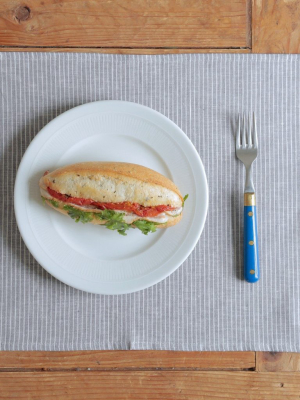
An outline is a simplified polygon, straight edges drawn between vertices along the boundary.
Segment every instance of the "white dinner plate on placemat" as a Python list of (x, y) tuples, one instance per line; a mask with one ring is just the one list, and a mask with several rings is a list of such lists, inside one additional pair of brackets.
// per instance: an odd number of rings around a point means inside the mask
[[(178, 126), (161, 114), (147, 107), (133, 103), (118, 101), (102, 101), (83, 105), (67, 111), (46, 125), (30, 144), (20, 164), (15, 185), (15, 212), (20, 232), (28, 248), (37, 261), (52, 275), (66, 284), (85, 291), (100, 294), (122, 294), (141, 290), (161, 281), (177, 269), (189, 255), (198, 241), (204, 225), (208, 206), (208, 190), (205, 172), (199, 156), (191, 142)], [(182, 221), (177, 225), (166, 230), (162, 229), (146, 236), (138, 230), (129, 230), (126, 237), (100, 226), (77, 224), (70, 218), (58, 213), (42, 204), (38, 183), (45, 170), (52, 170), (65, 165), (84, 161), (114, 161), (136, 163), (154, 169), (174, 181), (183, 195), (189, 194)]]

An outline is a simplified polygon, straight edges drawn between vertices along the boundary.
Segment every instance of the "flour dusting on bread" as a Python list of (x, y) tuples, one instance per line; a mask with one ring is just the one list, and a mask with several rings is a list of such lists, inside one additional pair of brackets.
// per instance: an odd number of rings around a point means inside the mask
[(117, 203), (126, 201), (140, 204), (146, 207), (162, 205), (171, 205), (179, 208), (182, 204), (182, 197), (179, 190), (174, 183), (162, 175), (145, 167), (133, 164), (120, 163), (88, 162), (84, 163), (76, 164), (58, 169), (41, 178), (40, 185), (45, 191), (48, 187), (60, 193), (75, 197), (80, 197), (89, 198), (99, 202), (112, 202)]

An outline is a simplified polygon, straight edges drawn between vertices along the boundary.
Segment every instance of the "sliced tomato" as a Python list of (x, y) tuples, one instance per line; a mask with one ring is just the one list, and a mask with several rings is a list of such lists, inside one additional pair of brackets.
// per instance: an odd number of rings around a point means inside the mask
[(175, 209), (175, 208), (168, 205), (162, 205), (150, 207), (145, 207), (137, 203), (126, 202), (116, 203), (95, 202), (95, 201), (91, 199), (77, 198), (73, 197), (63, 194), (57, 192), (48, 187), (48, 191), (51, 196), (61, 201), (66, 203), (73, 204), (81, 206), (86, 206), (91, 205), (101, 210), (107, 209), (124, 211), (134, 213), (139, 216), (144, 217), (154, 217), (163, 212), (167, 211), (171, 211)]

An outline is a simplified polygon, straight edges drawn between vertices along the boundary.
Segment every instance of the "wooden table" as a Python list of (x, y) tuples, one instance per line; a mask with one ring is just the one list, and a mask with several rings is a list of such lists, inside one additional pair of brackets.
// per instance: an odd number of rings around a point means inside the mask
[[(300, 53), (300, 0), (179, 0), (30, 0), (26, 1), (0, 0), (0, 45), (3, 51), (68, 51), (139, 54), (194, 53), (220, 52), (229, 53)], [(240, 399), (271, 400), (278, 399), (291, 400), (300, 398), (300, 354), (240, 352), (218, 352), (118, 351), (81, 351), (77, 352), (0, 352), (0, 399), (16, 398), (21, 399), (161, 399)]]

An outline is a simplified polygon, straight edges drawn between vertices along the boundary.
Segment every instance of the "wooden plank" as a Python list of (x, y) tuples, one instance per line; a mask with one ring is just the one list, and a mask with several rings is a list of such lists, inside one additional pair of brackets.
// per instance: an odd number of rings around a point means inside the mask
[(29, 399), (52, 399), (59, 400), (108, 399), (112, 400), (123, 399), (140, 400), (144, 399), (173, 400), (182, 399), (197, 400), (201, 399), (210, 400), (226, 399), (245, 400), (299, 400), (300, 386), (299, 373), (277, 373), (236, 372), (164, 371), (155, 372), (145, 371), (121, 371), (81, 372), (75, 373), (69, 372), (48, 372), (0, 373), (0, 399), (16, 398), (20, 400)]
[(0, 369), (26, 368), (35, 369), (86, 369), (84, 368), (96, 369), (185, 369), (250, 369), (255, 367), (255, 352), (191, 352), (169, 351), (74, 351), (68, 352), (34, 351), (30, 352), (22, 351), (16, 352), (4, 351), (0, 353)]
[(300, 53), (300, 0), (253, 0), (252, 21), (252, 45), (253, 53)]
[(256, 355), (256, 370), (259, 371), (267, 372), (290, 371), (300, 371), (300, 353), (285, 353), (263, 352), (258, 352)]
[(247, 5), (247, 0), (226, 1), (222, 0), (158, 0), (147, 1), (143, 0), (100, 0), (96, 1), (88, 0), (29, 0), (25, 3), (15, 0), (0, 0), (0, 46), (21, 46), (85, 47), (135, 47), (142, 48), (147, 47), (158, 48), (162, 47), (203, 48), (249, 47)]
[(0, 52), (65, 52), (72, 53), (76, 52), (83, 53), (91, 53), (114, 54), (130, 54), (139, 55), (172, 54), (188, 54), (211, 53), (251, 53), (251, 49), (177, 49), (166, 49), (134, 48), (136, 49), (128, 48), (65, 48), (61, 47), (53, 48), (46, 47), (38, 48), (31, 47), (27, 48), (11, 47), (0, 47)]

